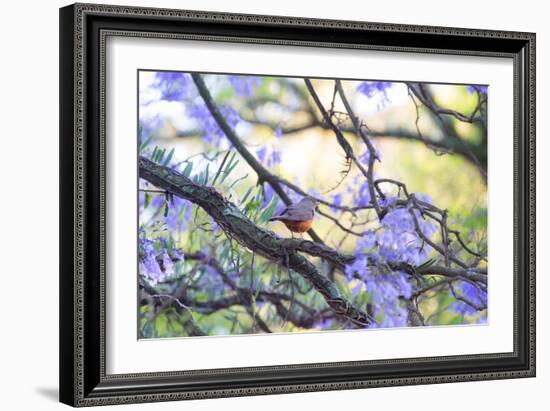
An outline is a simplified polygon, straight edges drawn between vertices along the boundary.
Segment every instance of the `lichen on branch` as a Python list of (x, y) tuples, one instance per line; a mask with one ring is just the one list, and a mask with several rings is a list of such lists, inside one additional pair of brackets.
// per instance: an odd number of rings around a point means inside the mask
[[(337, 315), (345, 317), (357, 325), (366, 326), (373, 323), (374, 319), (367, 313), (355, 307), (346, 299), (342, 295), (334, 283), (320, 273), (316, 266), (298, 252), (297, 247), (302, 251), (309, 250), (316, 255), (321, 257), (325, 254), (333, 257), (339, 253), (327, 247), (316, 243), (306, 242), (299, 247), (299, 242), (293, 242), (279, 237), (274, 233), (256, 225), (234, 204), (213, 188), (196, 184), (188, 178), (172, 169), (155, 163), (144, 157), (139, 158), (139, 174), (141, 178), (172, 195), (188, 200), (197, 205), (212, 217), (229, 238), (234, 239), (241, 245), (269, 260), (295, 271), (312, 284), (315, 289), (323, 296), (328, 305)], [(292, 244), (298, 245), (295, 249)]]

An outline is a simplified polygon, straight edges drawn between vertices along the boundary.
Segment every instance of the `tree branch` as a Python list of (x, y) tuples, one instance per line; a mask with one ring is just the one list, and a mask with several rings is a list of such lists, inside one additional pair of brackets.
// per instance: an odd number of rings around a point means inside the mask
[[(259, 227), (246, 217), (235, 204), (227, 200), (213, 188), (201, 186), (196, 184), (186, 177), (167, 167), (159, 165), (141, 156), (139, 162), (139, 176), (154, 185), (174, 195), (192, 202), (200, 207), (213, 218), (229, 238), (234, 239), (242, 245), (269, 260), (288, 267), (299, 274), (312, 284), (318, 292), (322, 294), (330, 308), (338, 315), (346, 317), (357, 325), (367, 326), (375, 321), (368, 314), (358, 309), (342, 296), (337, 287), (329, 280), (318, 272), (317, 268), (295, 250), (305, 246), (297, 244), (297, 248), (289, 247), (289, 240), (282, 239), (272, 232)], [(323, 248), (323, 244), (312, 245), (308, 243), (307, 248), (313, 252), (320, 252)]]
[(370, 140), (363, 132), (359, 118), (355, 114), (346, 96), (340, 81), (336, 79), (336, 87), (346, 110), (350, 118), (355, 129), (356, 134), (361, 138), (366, 145), (369, 152), (367, 178), (369, 188), (370, 200), (372, 203), (379, 218), (382, 218), (383, 214), (377, 200), (375, 189), (375, 185), (373, 173), (374, 173), (374, 163), (378, 156), (375, 148)]
[(369, 184), (370, 201), (380, 219), (383, 216), (380, 208), (378, 204), (376, 196), (374, 192), (373, 179), (373, 171), (371, 166), (368, 171), (356, 157), (351, 146), (337, 126), (333, 122), (329, 114), (328, 114), (314, 89), (310, 80), (306, 78), (304, 80), (308, 89), (324, 120), (334, 132), (338, 142), (346, 155), (346, 159), (353, 162), (365, 177)]
[(472, 123), (480, 118), (474, 118), (475, 114), (479, 111), (482, 104), (487, 101), (484, 99), (479, 101), (477, 106), (470, 117), (465, 116), (457, 111), (440, 108), (433, 100), (426, 88), (420, 83), (406, 83), (407, 87), (422, 104), (429, 109), (438, 120), (447, 138), (452, 139), (458, 146), (462, 146), (467, 155), (470, 156), (472, 162), (475, 164), (486, 182), (487, 178), (487, 168), (486, 159), (480, 159), (474, 154), (472, 149), (458, 136), (453, 131), (450, 124), (442, 116), (444, 115), (451, 116), (463, 122)]
[[(443, 138), (430, 137), (423, 133), (423, 138), (417, 134), (405, 128), (398, 127), (379, 130), (363, 130), (365, 135), (376, 140), (391, 139), (418, 141), (439, 152), (458, 154), (476, 167), (482, 166), (486, 173), (486, 152), (482, 151), (482, 146), (470, 143), (463, 140), (458, 141), (451, 136), (445, 134)], [(314, 128), (320, 128), (326, 130), (332, 130), (329, 125), (316, 119), (309, 120), (300, 125), (285, 127), (279, 127), (278, 123), (271, 123), (266, 121), (244, 118), (245, 121), (252, 124), (267, 127), (274, 131), (279, 128), (283, 136), (300, 132)], [(185, 133), (179, 133), (178, 137), (196, 136), (200, 134), (200, 130), (192, 130)], [(355, 134), (355, 127), (341, 126), (340, 129), (343, 133), (350, 133)]]
[[(228, 139), (243, 158), (254, 170), (258, 176), (259, 183), (268, 182), (273, 188), (276, 193), (287, 206), (293, 202), (283, 189), (278, 178), (268, 171), (247, 149), (231, 126), (227, 122), (216, 104), (200, 74), (192, 73), (191, 75), (194, 82), (210, 113)], [(322, 243), (322, 240), (312, 228), (307, 232), (314, 241)]]

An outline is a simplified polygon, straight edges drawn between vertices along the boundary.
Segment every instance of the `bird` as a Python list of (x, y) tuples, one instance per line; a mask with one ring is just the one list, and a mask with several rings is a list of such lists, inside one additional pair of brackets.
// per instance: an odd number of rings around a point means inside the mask
[(316, 209), (319, 202), (317, 199), (310, 197), (304, 197), (299, 202), (290, 205), (281, 212), (280, 214), (269, 219), (270, 222), (280, 221), (284, 223), (287, 228), (293, 233), (303, 233), (307, 231), (311, 228)]

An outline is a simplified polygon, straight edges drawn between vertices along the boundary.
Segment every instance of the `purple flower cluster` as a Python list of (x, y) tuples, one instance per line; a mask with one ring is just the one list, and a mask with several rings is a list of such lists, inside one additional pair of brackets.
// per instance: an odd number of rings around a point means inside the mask
[[(399, 297), (410, 298), (412, 291), (412, 286), (408, 278), (407, 274), (401, 271), (397, 271), (386, 273), (378, 267), (372, 256), (368, 254), (357, 255), (353, 264), (347, 266), (345, 272), (346, 276), (351, 280), (356, 277), (361, 280), (370, 296), (373, 307), (373, 314), (378, 317), (382, 315), (384, 319), (376, 326), (381, 327), (395, 327), (407, 325), (407, 310), (400, 304)], [(374, 232), (364, 238), (365, 239), (362, 245), (358, 245), (367, 249), (372, 249), (376, 244)]]
[(370, 98), (380, 93), (382, 93), (387, 99), (387, 90), (392, 86), (392, 82), (378, 81), (365, 81), (358, 84), (357, 90), (366, 96)]
[(419, 211), (415, 209), (411, 211), (409, 208), (399, 207), (393, 209), (387, 213), (381, 221), (382, 229), (378, 231), (377, 240), (380, 255), (390, 262), (404, 262), (414, 265), (419, 265), (428, 258), (431, 248), (423, 242), (416, 231), (415, 218), (423, 235), (429, 238), (434, 235), (437, 229), (434, 223), (423, 219)]
[(187, 97), (190, 83), (191, 80), (189, 75), (185, 73), (173, 72), (156, 72), (154, 85), (161, 93), (161, 99), (168, 101), (180, 101)]
[(191, 204), (187, 201), (180, 198), (174, 196), (167, 212), (165, 219), (166, 224), (170, 230), (175, 231), (181, 231), (185, 230), (188, 224), (192, 217), (192, 209)]
[[(437, 230), (436, 225), (422, 217), (418, 210), (407, 207), (394, 207), (397, 197), (385, 197), (383, 207), (392, 207), (381, 220), (379, 228), (375, 231), (369, 231), (356, 241), (355, 259), (353, 263), (346, 266), (345, 273), (349, 280), (355, 278), (364, 282), (366, 290), (371, 296), (374, 315), (384, 317), (378, 326), (383, 327), (407, 326), (407, 311), (400, 301), (400, 297), (410, 298), (412, 291), (412, 285), (407, 273), (397, 270), (391, 271), (389, 267), (396, 263), (406, 263), (418, 266), (428, 259), (431, 251), (430, 247), (424, 243), (417, 232), (417, 224), (421, 231), (426, 237), (431, 238)], [(429, 198), (416, 195), (428, 202)]]
[[(165, 214), (165, 219), (164, 221), (171, 231), (176, 232), (185, 229), (192, 218), (192, 210), (191, 203), (176, 196), (171, 197), (170, 203), (166, 204), (166, 198), (162, 195), (153, 195), (147, 207), (157, 210), (164, 205), (167, 205), (168, 209)], [(145, 192), (139, 192), (139, 204), (140, 210), (143, 210), (145, 206)]]
[(278, 149), (266, 146), (263, 146), (257, 150), (256, 153), (258, 160), (269, 168), (271, 168), (280, 164), (282, 160), (281, 153)]
[[(339, 193), (335, 193), (331, 195), (331, 203), (336, 206), (341, 206), (343, 201), (343, 194)], [(331, 207), (331, 210), (334, 211), (338, 211), (338, 209), (337, 208)]]
[[(148, 194), (144, 192), (139, 192), (139, 203), (140, 213), (146, 210), (152, 211), (161, 221), (156, 220), (151, 227), (147, 225), (141, 225), (139, 231), (138, 249), (139, 261), (139, 274), (153, 285), (163, 281), (168, 277), (175, 274), (175, 265), (173, 260), (184, 260), (183, 253), (176, 247), (175, 242), (171, 235), (156, 238), (152, 240), (152, 232), (159, 232), (157, 227), (167, 227), (170, 233), (178, 233), (184, 230), (192, 219), (192, 208), (191, 203), (176, 196), (170, 197), (170, 201), (162, 194)], [(151, 196), (146, 208), (145, 196)], [(163, 206), (167, 208), (160, 212)]]
[(367, 180), (365, 180), (360, 186), (357, 194), (358, 198), (357, 202), (357, 206), (363, 207), (368, 206), (371, 202), (370, 188)]
[(399, 301), (399, 297), (410, 298), (412, 294), (412, 287), (406, 274), (400, 271), (389, 274), (385, 274), (372, 276), (370, 281), (365, 282), (367, 289), (371, 290), (373, 302), (375, 309), (374, 313), (376, 316), (379, 312), (383, 312), (384, 316), (383, 321), (377, 325), (382, 328), (399, 327), (407, 326), (407, 322), (408, 314), (406, 308), (401, 305)]
[[(208, 109), (208, 107), (203, 103), (198, 103), (191, 106), (188, 110), (188, 115), (196, 120), (198, 124), (202, 127), (203, 136), (206, 142), (219, 149), (225, 136), (224, 132), (220, 128)], [(235, 128), (241, 120), (237, 112), (232, 108), (228, 106), (221, 106), (220, 111), (228, 123), (233, 128)]]
[[(163, 196), (158, 195), (154, 195), (150, 200), (148, 207), (151, 207), (156, 209), (160, 207), (164, 204), (164, 200)], [(140, 191), (138, 197), (140, 210), (143, 210), (145, 206), (145, 199), (146, 193)]]
[(467, 84), (466, 89), (470, 94), (481, 93), (486, 95), (488, 90), (488, 86), (486, 85), (468, 85)]
[(234, 89), (236, 94), (241, 96), (248, 97), (252, 97), (254, 93), (255, 89), (261, 85), (261, 78), (254, 76), (231, 75), (227, 78)]
[(396, 204), (400, 197), (391, 195), (387, 195), (383, 198), (380, 198), (378, 201), (379, 206), (383, 208), (387, 208), (392, 207)]
[(138, 247), (139, 263), (139, 271), (140, 275), (153, 285), (163, 281), (175, 273), (175, 267), (174, 260), (184, 261), (184, 254), (170, 242), (163, 238), (153, 240), (147, 237), (143, 228), (140, 228), (139, 233)]
[(449, 306), (449, 310), (464, 315), (473, 315), (479, 312), (478, 308), (480, 307), (487, 306), (487, 292), (466, 281), (461, 281), (458, 285), (454, 286), (455, 293), (466, 301), (457, 300)]

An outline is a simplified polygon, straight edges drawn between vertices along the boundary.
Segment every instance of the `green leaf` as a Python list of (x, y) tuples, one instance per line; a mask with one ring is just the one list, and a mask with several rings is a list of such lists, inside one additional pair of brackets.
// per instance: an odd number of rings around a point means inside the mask
[(263, 191), (263, 187), (262, 185), (262, 189), (257, 192), (255, 196), (255, 201), (262, 203), (265, 199), (264, 193)]
[(230, 174), (236, 166), (238, 164), (239, 160), (235, 160), (236, 152), (233, 152), (225, 169), (222, 177), (220, 183), (223, 183), (225, 180)]
[(238, 158), (229, 168), (229, 166), (227, 167), (224, 175), (222, 178), (222, 182), (228, 177), (238, 164), (239, 162)]
[(146, 192), (145, 194), (144, 203), (144, 208), (147, 208), (150, 203), (151, 197), (150, 193)]
[(153, 138), (153, 137), (151, 134), (146, 140), (141, 143), (139, 147), (139, 151), (140, 153), (149, 145)]
[(430, 259), (418, 266), (417, 269), (422, 269), (427, 268), (433, 265), (436, 261), (435, 259), (431, 258)]
[(256, 210), (261, 206), (262, 202), (260, 201), (254, 200), (252, 200), (248, 202), (245, 207), (245, 213), (248, 214)]
[(191, 162), (187, 162), (187, 164), (185, 168), (182, 172), (182, 175), (186, 176), (184, 177), (189, 177), (190, 173), (191, 174), (193, 166), (193, 163)]
[(203, 185), (206, 185), (208, 183), (209, 175), (209, 169), (210, 163), (208, 163), (205, 171), (205, 175)]
[(196, 182), (197, 184), (202, 185), (204, 184), (204, 175), (205, 175), (204, 171), (201, 171), (197, 177)]
[(151, 159), (155, 162), (158, 163), (162, 163), (162, 160), (164, 156), (164, 154), (166, 150), (158, 148), (158, 146), (155, 146)]
[(167, 331), (167, 320), (166, 315), (165, 313), (161, 313), (157, 315), (155, 322), (155, 328), (159, 335), (160, 336), (165, 336)]
[(241, 181), (242, 181), (248, 178), (248, 174), (245, 174), (245, 175), (239, 178), (238, 178), (234, 181), (233, 182), (230, 186), (229, 188), (231, 189), (232, 188), (238, 183)]
[(159, 150), (158, 154), (158, 158), (157, 162), (162, 164), (163, 163), (163, 159), (166, 151), (166, 149), (163, 149)]
[(260, 278), (259, 282), (258, 282), (256, 291), (255, 292), (254, 298), (257, 299), (260, 292), (262, 288), (263, 282), (263, 278)]
[(277, 196), (273, 196), (268, 205), (265, 207), (260, 216), (260, 218), (263, 222), (267, 222), (273, 215), (275, 211), (278, 204), (279, 200)]
[(166, 158), (164, 159), (163, 164), (164, 166), (168, 166), (172, 158), (175, 151), (175, 150), (176, 149), (172, 148)]
[(254, 186), (251, 186), (246, 192), (241, 200), (240, 204), (244, 204), (253, 190), (254, 188)]

